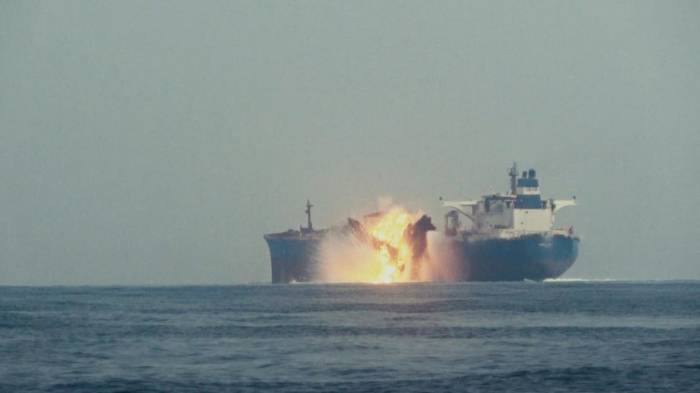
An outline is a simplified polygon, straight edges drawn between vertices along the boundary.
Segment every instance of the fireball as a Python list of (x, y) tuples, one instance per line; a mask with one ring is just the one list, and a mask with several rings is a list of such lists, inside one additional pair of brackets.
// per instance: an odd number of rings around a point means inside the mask
[(372, 282), (383, 283), (388, 283), (404, 281), (408, 280), (408, 268), (412, 258), (412, 254), (411, 247), (405, 236), (406, 229), (411, 225), (413, 218), (407, 211), (399, 207), (395, 207), (385, 213), (374, 223), (368, 226), (367, 233), (378, 241), (376, 250), (373, 259), (378, 268), (379, 275), (372, 280)]
[(340, 231), (326, 237), (319, 250), (320, 263), (320, 281), (333, 282), (396, 283), (419, 279), (420, 267), (426, 257), (425, 248), (427, 231), (435, 229), (429, 218), (421, 213), (411, 213), (398, 205), (382, 212), (366, 215), (362, 222), (349, 218), (345, 231)]

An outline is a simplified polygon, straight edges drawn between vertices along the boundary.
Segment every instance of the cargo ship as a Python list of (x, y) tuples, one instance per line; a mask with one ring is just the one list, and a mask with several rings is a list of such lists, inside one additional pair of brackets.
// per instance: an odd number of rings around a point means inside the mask
[[(542, 280), (561, 276), (576, 261), (580, 238), (574, 234), (573, 228), (554, 228), (555, 213), (565, 207), (576, 205), (575, 196), (571, 199), (542, 199), (539, 184), (534, 168), (519, 174), (514, 163), (508, 173), (510, 180), (509, 192), (485, 195), (477, 200), (442, 201), (442, 206), (448, 210), (442, 235), (445, 240), (436, 245), (442, 258), (440, 263), (449, 266), (451, 274), (441, 280), (470, 281), (503, 281)], [(328, 229), (314, 229), (311, 218), (312, 203), (306, 202), (307, 227), (264, 235), (271, 257), (271, 282), (276, 283), (319, 281), (318, 273), (320, 261), (318, 253), (323, 241), (332, 233), (351, 236), (377, 249), (387, 250), (390, 255), (398, 254), (398, 250), (376, 238), (363, 226), (363, 222), (349, 218), (345, 226)], [(428, 216), (424, 215), (407, 226), (403, 237), (409, 243), (412, 262), (408, 279), (419, 280), (421, 264), (432, 263), (427, 253), (427, 233), (436, 229)], [(366, 215), (365, 219), (376, 219), (382, 212)]]

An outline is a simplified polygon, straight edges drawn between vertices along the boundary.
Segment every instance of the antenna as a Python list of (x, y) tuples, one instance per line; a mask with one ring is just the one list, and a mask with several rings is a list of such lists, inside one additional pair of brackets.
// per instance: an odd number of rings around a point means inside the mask
[(307, 200), (306, 209), (305, 211), (307, 216), (307, 229), (310, 231), (314, 230), (313, 229), (311, 217), (311, 208), (314, 206), (309, 202), (311, 201)]
[(513, 162), (513, 166), (511, 168), (508, 173), (510, 177), (510, 182), (511, 194), (516, 196), (517, 192), (517, 182), (516, 184), (517, 178), (517, 167), (516, 162)]

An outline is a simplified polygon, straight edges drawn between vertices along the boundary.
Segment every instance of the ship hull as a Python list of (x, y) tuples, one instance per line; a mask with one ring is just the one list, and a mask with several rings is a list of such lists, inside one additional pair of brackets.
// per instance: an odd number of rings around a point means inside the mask
[(303, 282), (313, 281), (315, 275), (317, 263), (316, 253), (320, 244), (320, 240), (315, 238), (279, 238), (266, 236), (265, 239), (268, 245), (271, 259), (271, 279), (272, 283), (280, 283)]
[[(530, 280), (539, 281), (560, 276), (570, 268), (577, 258), (579, 239), (573, 236), (563, 235), (548, 235), (532, 234), (509, 239), (490, 238), (477, 240), (466, 238), (449, 242), (455, 274), (450, 278), (457, 281), (517, 281)], [(295, 238), (266, 236), (271, 258), (271, 282), (276, 283), (305, 282), (315, 281), (318, 264), (317, 251), (323, 238)]]
[(457, 269), (457, 280), (462, 281), (513, 281), (534, 280), (539, 281), (550, 278), (556, 278), (560, 276), (570, 268), (577, 258), (579, 238), (573, 236), (563, 235), (550, 235), (532, 234), (509, 239), (490, 238), (477, 240), (467, 239), (453, 240), (452, 245)]

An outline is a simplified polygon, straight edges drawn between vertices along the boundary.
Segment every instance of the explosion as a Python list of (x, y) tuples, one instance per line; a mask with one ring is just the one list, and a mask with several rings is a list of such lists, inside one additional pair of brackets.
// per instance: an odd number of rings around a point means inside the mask
[(426, 250), (427, 245), (426, 232), (435, 229), (428, 217), (420, 213), (412, 214), (402, 207), (394, 206), (386, 211), (365, 216), (362, 223), (349, 218), (343, 235), (332, 237), (321, 246), (321, 277), (324, 281), (386, 283), (403, 282), (419, 279), (420, 264), (423, 259), (427, 259)]
[(367, 233), (373, 238), (377, 240), (377, 245), (375, 255), (375, 259), (376, 263), (379, 268), (379, 274), (376, 278), (374, 282), (388, 283), (408, 280), (404, 273), (408, 272), (407, 268), (411, 262), (412, 256), (411, 248), (405, 235), (406, 231), (412, 223), (411, 216), (402, 208), (396, 207), (391, 209), (388, 213), (383, 214), (378, 221), (367, 229)]

